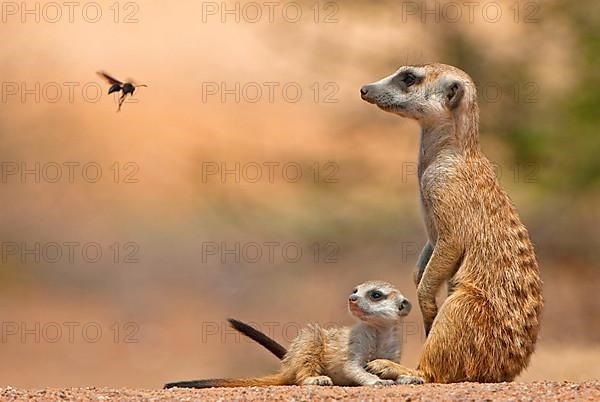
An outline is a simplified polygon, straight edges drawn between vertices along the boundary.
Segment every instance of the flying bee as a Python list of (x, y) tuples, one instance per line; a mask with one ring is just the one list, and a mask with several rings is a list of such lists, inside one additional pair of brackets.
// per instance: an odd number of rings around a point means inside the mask
[(132, 97), (137, 87), (147, 87), (147, 85), (141, 84), (136, 84), (133, 82), (126, 82), (124, 83), (116, 79), (105, 72), (101, 71), (97, 74), (109, 82), (111, 86), (108, 91), (109, 95), (115, 92), (123, 91), (119, 99), (117, 112), (121, 111), (122, 104), (124, 103), (125, 99), (128, 94)]

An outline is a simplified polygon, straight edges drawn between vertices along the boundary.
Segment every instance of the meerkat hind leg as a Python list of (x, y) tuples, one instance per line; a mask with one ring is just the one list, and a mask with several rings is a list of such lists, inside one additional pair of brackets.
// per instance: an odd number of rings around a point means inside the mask
[(330, 377), (324, 375), (324, 368), (321, 363), (322, 357), (323, 340), (321, 338), (309, 333), (304, 333), (300, 336), (307, 338), (302, 350), (297, 351), (293, 358), (289, 363), (294, 372), (296, 385), (332, 385), (332, 381)]

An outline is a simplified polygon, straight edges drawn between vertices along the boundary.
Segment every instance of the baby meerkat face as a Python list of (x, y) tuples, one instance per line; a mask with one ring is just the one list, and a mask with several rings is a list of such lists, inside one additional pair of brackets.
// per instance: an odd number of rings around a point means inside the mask
[(387, 282), (377, 281), (369, 281), (357, 286), (349, 297), (348, 306), (350, 313), (361, 321), (378, 325), (394, 323), (398, 321), (409, 313), (411, 309), (411, 304), (397, 289)]
[(442, 64), (429, 64), (416, 66), (403, 66), (393, 74), (377, 82), (363, 86), (360, 91), (362, 99), (377, 106), (383, 110), (423, 122), (430, 120), (451, 117), (452, 111), (460, 106), (465, 96), (466, 91), (471, 98), (474, 85), (468, 75), (455, 67)]

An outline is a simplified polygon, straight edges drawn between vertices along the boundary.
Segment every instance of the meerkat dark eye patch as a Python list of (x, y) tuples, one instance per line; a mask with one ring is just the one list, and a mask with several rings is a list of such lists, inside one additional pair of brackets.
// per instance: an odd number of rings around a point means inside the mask
[(413, 74), (409, 73), (403, 78), (403, 81), (406, 85), (408, 87), (415, 84), (416, 80), (416, 78)]
[(399, 73), (392, 78), (392, 82), (397, 85), (403, 88), (407, 88), (416, 84), (419, 84), (424, 78), (418, 75), (414, 71), (410, 70), (406, 70)]
[(371, 300), (376, 301), (382, 300), (386, 298), (387, 296), (382, 292), (378, 290), (374, 289), (369, 292), (369, 296)]
[(449, 109), (453, 109), (457, 107), (460, 103), (465, 91), (462, 83), (457, 81), (453, 81), (446, 87), (445, 92), (446, 101)]

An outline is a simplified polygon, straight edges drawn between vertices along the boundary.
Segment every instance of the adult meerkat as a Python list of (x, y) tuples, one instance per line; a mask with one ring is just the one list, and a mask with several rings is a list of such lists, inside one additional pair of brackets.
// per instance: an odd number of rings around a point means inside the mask
[[(416, 370), (408, 369), (392, 361), (375, 360), (368, 363), (368, 370), (384, 378), (393, 378), (405, 374), (420, 376), (429, 382), (454, 382), (465, 381), (494, 382), (511, 381), (527, 366), (537, 339), (543, 302), (540, 276), (534, 250), (527, 231), (520, 221), (516, 209), (498, 183), (492, 166), (479, 147), (479, 113), (475, 86), (471, 78), (458, 68), (442, 64), (403, 66), (391, 76), (361, 88), (362, 99), (388, 112), (419, 121), (421, 128), (421, 140), (418, 167), (418, 178), (428, 242), (423, 251), (415, 272), (418, 300), (428, 336)], [(442, 285), (449, 282), (450, 294), (438, 310), (435, 297)]]
[[(359, 322), (352, 327), (346, 327), (327, 329), (314, 324), (303, 329), (287, 351), (275, 342), (275, 348), (268, 348), (275, 354), (284, 353), (281, 370), (276, 374), (258, 378), (240, 379), (216, 379), (178, 382), (166, 384), (164, 388), (179, 387), (197, 388), (284, 385), (388, 385), (410, 381), (411, 377), (402, 377), (395, 379), (383, 379), (364, 370), (368, 361), (378, 358), (399, 362), (401, 351), (401, 331), (398, 325), (411, 309), (411, 304), (397, 289), (387, 282), (369, 281), (358, 286), (349, 297), (348, 304), (349, 311)], [(265, 335), (246, 326), (244, 333), (250, 328), (254, 338), (262, 336), (269, 340)], [(235, 321), (238, 326), (243, 323)]]

